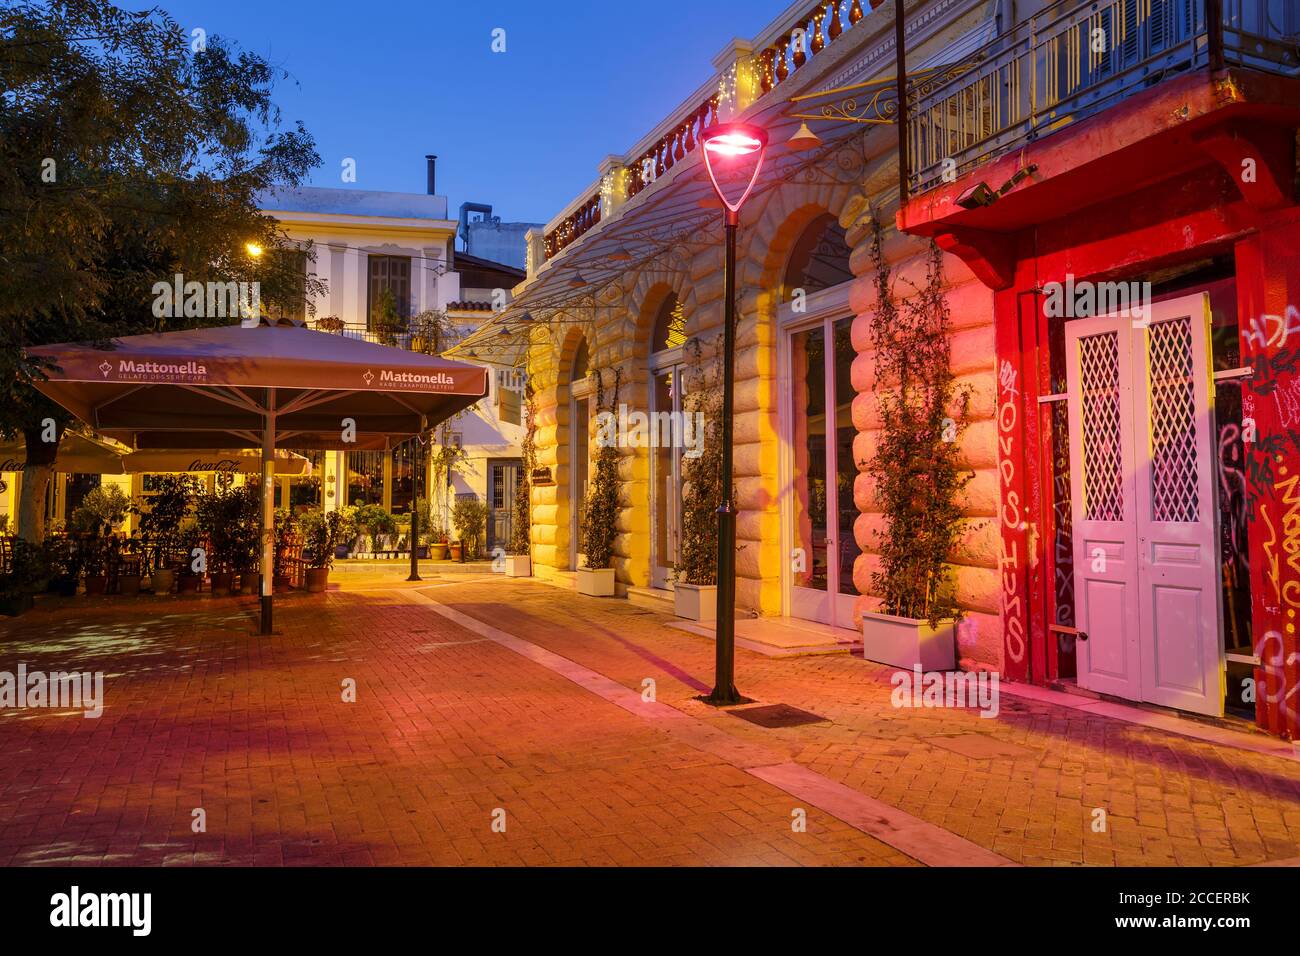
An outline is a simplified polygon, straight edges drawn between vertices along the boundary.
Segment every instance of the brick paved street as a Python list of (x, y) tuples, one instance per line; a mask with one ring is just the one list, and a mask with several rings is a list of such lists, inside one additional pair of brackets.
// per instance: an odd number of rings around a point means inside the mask
[[(1023, 864), (1251, 864), (1300, 858), (1300, 761), (1248, 751), (1004, 694), (997, 720), (959, 709), (901, 710), (890, 707), (889, 669), (845, 655), (775, 659), (738, 651), (737, 684), (749, 698), (811, 710), (829, 722), (767, 730), (695, 701), (712, 682), (711, 641), (665, 626), (669, 618), (619, 601), (582, 598), (543, 584), (464, 574), (431, 579), (416, 589), (376, 574), (354, 574), (324, 597), (293, 594), (278, 602), (275, 639), (252, 637), (255, 603), (250, 599), (81, 599), (0, 623), (0, 669), (103, 670), (107, 705), (100, 720), (51, 710), (0, 710), (0, 864), (746, 864), (915, 865), (948, 837), (946, 852), (983, 865), (996, 857)], [(653, 680), (658, 703), (639, 707), (645, 679)], [(206, 813), (206, 833), (191, 832), (194, 809)], [(1107, 811), (1106, 832), (1091, 829), (1097, 808)], [(797, 809), (807, 811), (806, 833), (791, 828)], [(346, 679), (355, 680), (356, 703), (342, 700)], [(505, 833), (492, 829), (495, 810), (504, 810)]]

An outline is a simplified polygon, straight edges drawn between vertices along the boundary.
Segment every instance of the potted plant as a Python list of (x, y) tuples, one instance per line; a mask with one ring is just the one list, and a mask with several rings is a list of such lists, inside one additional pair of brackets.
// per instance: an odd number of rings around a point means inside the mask
[(132, 510), (139, 518), (140, 531), (150, 566), (150, 582), (154, 594), (169, 594), (175, 582), (176, 570), (174, 555), (180, 543), (180, 529), (190, 512), (197, 489), (197, 481), (193, 476), (181, 474), (152, 475), (149, 495), (133, 503)]
[(34, 603), (34, 594), (45, 587), (50, 575), (45, 549), (38, 545), (34, 545), (19, 537), (12, 542), (13, 549), (7, 572), (0, 575), (0, 615), (16, 616), (30, 609)]
[(197, 516), (187, 518), (182, 522), (177, 533), (177, 541), (182, 553), (182, 557), (177, 578), (177, 589), (180, 594), (195, 593), (200, 589), (206, 564), (206, 558), (202, 558), (195, 552), (202, 552), (204, 547), (203, 532), (199, 529)]
[(296, 542), (298, 529), (296, 516), (289, 510), (282, 508), (276, 510), (274, 518), (274, 535), (275, 539), (273, 588), (286, 589), (292, 585), (288, 564), (289, 552)]
[(126, 517), (131, 508), (131, 499), (116, 485), (100, 485), (87, 492), (81, 503), (72, 513), (69, 519), (69, 528), (75, 532), (102, 535), (110, 534)]
[[(583, 535), (585, 566), (577, 570), (576, 581), (578, 592), (591, 596), (613, 596), (615, 592), (615, 572), (613, 566), (613, 546), (617, 531), (619, 496), (617, 469), (620, 455), (616, 442), (602, 442), (596, 457), (595, 471), (586, 505), (586, 521)], [(601, 371), (595, 370), (597, 409), (616, 415), (621, 384), (621, 370), (616, 370), (612, 394), (607, 405)]]
[(531, 577), (531, 474), (536, 461), (535, 446), (535, 406), (530, 388), (525, 405), (526, 420), (523, 439), (521, 443), (521, 464), (512, 505), (512, 518), (511, 535), (505, 563), (505, 572), (508, 577)]
[(229, 486), (199, 500), (196, 512), (199, 530), (206, 535), (209, 545), (207, 561), (213, 595), (236, 594), (236, 574), (245, 574), (255, 565), (260, 549), (260, 487), (251, 482), (240, 486)]
[(323, 316), (316, 320), (315, 325), (316, 330), (326, 332), (340, 334), (344, 331), (345, 325), (342, 319), (337, 316)]
[(45, 547), (47, 564), (51, 575), (47, 587), (49, 591), (63, 597), (75, 596), (79, 584), (83, 563), (82, 556), (75, 539), (65, 534), (48, 538)]
[(969, 393), (956, 387), (950, 365), (950, 317), (942, 285), (942, 253), (932, 242), (925, 286), (899, 307), (891, 296), (890, 270), (881, 251), (881, 226), (876, 222), (872, 248), (879, 304), (870, 329), (875, 359), (875, 389), (881, 422), (877, 450), (864, 469), (874, 482), (886, 526), (879, 537), (880, 568), (872, 577), (872, 588), (881, 601), (881, 612), (863, 612), (864, 658), (900, 667), (950, 671), (956, 667), (955, 625), (961, 615), (946, 562), (965, 524), (958, 495), (969, 479), (962, 466), (958, 437), (967, 419)]
[(403, 310), (391, 289), (384, 287), (377, 298), (371, 318), (371, 328), (382, 345), (396, 346), (399, 335), (407, 331), (410, 323), (403, 315)]
[[(134, 534), (120, 542), (116, 556), (115, 554), (117, 571), (116, 578), (116, 589), (118, 594), (124, 596), (134, 596), (139, 594), (142, 577), (142, 565), (143, 555), (139, 538)], [(124, 556), (130, 560), (123, 560)]]
[(381, 506), (374, 504), (364, 504), (356, 509), (353, 520), (362, 537), (362, 553), (369, 553), (372, 558), (385, 551), (392, 550), (393, 543), (390, 539), (398, 534), (398, 524), (396, 518)]
[(346, 532), (346, 518), (337, 511), (325, 513), (317, 509), (312, 509), (303, 513), (300, 522), (304, 543), (304, 556), (308, 562), (304, 584), (308, 593), (319, 593), (326, 590), (329, 571), (334, 560), (335, 546), (340, 535)]
[(438, 524), (432, 529), (428, 537), (428, 552), (431, 559), (437, 561), (445, 560), (448, 556), (449, 546), (445, 530)]
[(85, 595), (101, 595), (107, 592), (109, 569), (115, 554), (114, 537), (89, 531), (81, 537), (79, 545), (83, 558), (85, 573)]
[(452, 517), (453, 526), (459, 538), (459, 550), (456, 544), (451, 545), (453, 559), (459, 559), (462, 553), (467, 560), (477, 559), (479, 552), (479, 541), (485, 529), (487, 512), (486, 506), (477, 497), (467, 496), (457, 500), (453, 508)]
[(701, 357), (702, 349), (698, 339), (692, 339), (693, 367), (692, 380), (686, 394), (685, 409), (689, 414), (703, 414), (705, 431), (698, 457), (684, 457), (684, 485), (681, 509), (681, 536), (678, 560), (674, 564), (674, 608), (676, 616), (697, 621), (712, 621), (716, 619), (717, 596), (717, 510), (723, 498), (722, 476), (721, 397), (718, 387), (716, 362), (712, 362), (712, 376), (706, 376)]

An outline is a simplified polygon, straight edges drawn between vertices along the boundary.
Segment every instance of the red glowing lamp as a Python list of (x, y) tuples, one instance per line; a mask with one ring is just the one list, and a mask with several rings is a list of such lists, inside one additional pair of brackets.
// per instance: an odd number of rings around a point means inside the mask
[[(706, 129), (701, 133), (705, 163), (715, 192), (729, 211), (729, 219), (734, 219), (756, 183), (768, 142), (767, 132), (759, 127), (741, 123), (723, 123)], [(723, 170), (742, 168), (742, 164), (752, 162), (752, 169), (741, 193), (734, 201), (728, 196), (719, 180), (719, 172)]]

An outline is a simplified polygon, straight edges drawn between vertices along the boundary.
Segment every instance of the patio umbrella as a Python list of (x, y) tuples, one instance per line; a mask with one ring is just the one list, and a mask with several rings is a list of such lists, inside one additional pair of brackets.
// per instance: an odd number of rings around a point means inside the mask
[(274, 458), (277, 444), (326, 449), (383, 448), (419, 434), (487, 396), (487, 373), (484, 368), (289, 325), (232, 326), (120, 337), (106, 349), (93, 342), (38, 346), (27, 350), (32, 357), (53, 365), (35, 387), (100, 432), (138, 449), (262, 446), (262, 634), (272, 632), (273, 493)]
[[(53, 468), (57, 473), (124, 474), (123, 459), (131, 450), (115, 441), (101, 439), (72, 430), (67, 430), (63, 434)], [(27, 450), (25, 441), (21, 436), (11, 441), (0, 442), (0, 472), (8, 471), (21, 472), (27, 467)]]

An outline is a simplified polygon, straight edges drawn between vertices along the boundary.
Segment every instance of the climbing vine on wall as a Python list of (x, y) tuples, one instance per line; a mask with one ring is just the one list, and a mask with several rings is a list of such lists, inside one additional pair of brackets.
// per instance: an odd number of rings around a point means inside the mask
[(956, 385), (950, 364), (951, 318), (942, 283), (942, 252), (931, 242), (925, 284), (898, 304), (892, 293), (892, 272), (882, 253), (882, 227), (876, 219), (871, 249), (879, 305), (869, 330), (875, 365), (874, 388), (881, 421), (877, 449), (863, 470), (873, 479), (885, 526), (878, 539), (880, 566), (871, 581), (888, 614), (927, 620), (934, 626), (941, 620), (960, 617), (951, 575), (946, 563), (965, 525), (958, 495), (973, 474), (963, 468), (958, 440), (968, 421), (969, 390)]
[(713, 349), (706, 362), (699, 338), (692, 338), (686, 347), (691, 357), (688, 386), (683, 399), (684, 411), (694, 419), (700, 415), (703, 425), (699, 456), (683, 456), (683, 493), (681, 509), (681, 537), (679, 557), (673, 568), (677, 580), (692, 585), (715, 585), (717, 580), (718, 509), (723, 497), (722, 474), (723, 455), (722, 434), (722, 394), (719, 350)]
[[(595, 471), (586, 506), (586, 522), (583, 535), (586, 566), (590, 569), (601, 569), (613, 567), (613, 545), (616, 534), (619, 505), (619, 487), (617, 471), (620, 452), (615, 441), (600, 444), (595, 463)], [(597, 409), (617, 417), (621, 379), (621, 368), (614, 372), (613, 388), (608, 403), (601, 370), (595, 371)]]
[(524, 412), (526, 417), (521, 445), (521, 464), (514, 495), (511, 535), (509, 546), (510, 554), (530, 556), (531, 502), (532, 473), (536, 465), (536, 406), (530, 384), (527, 389)]

